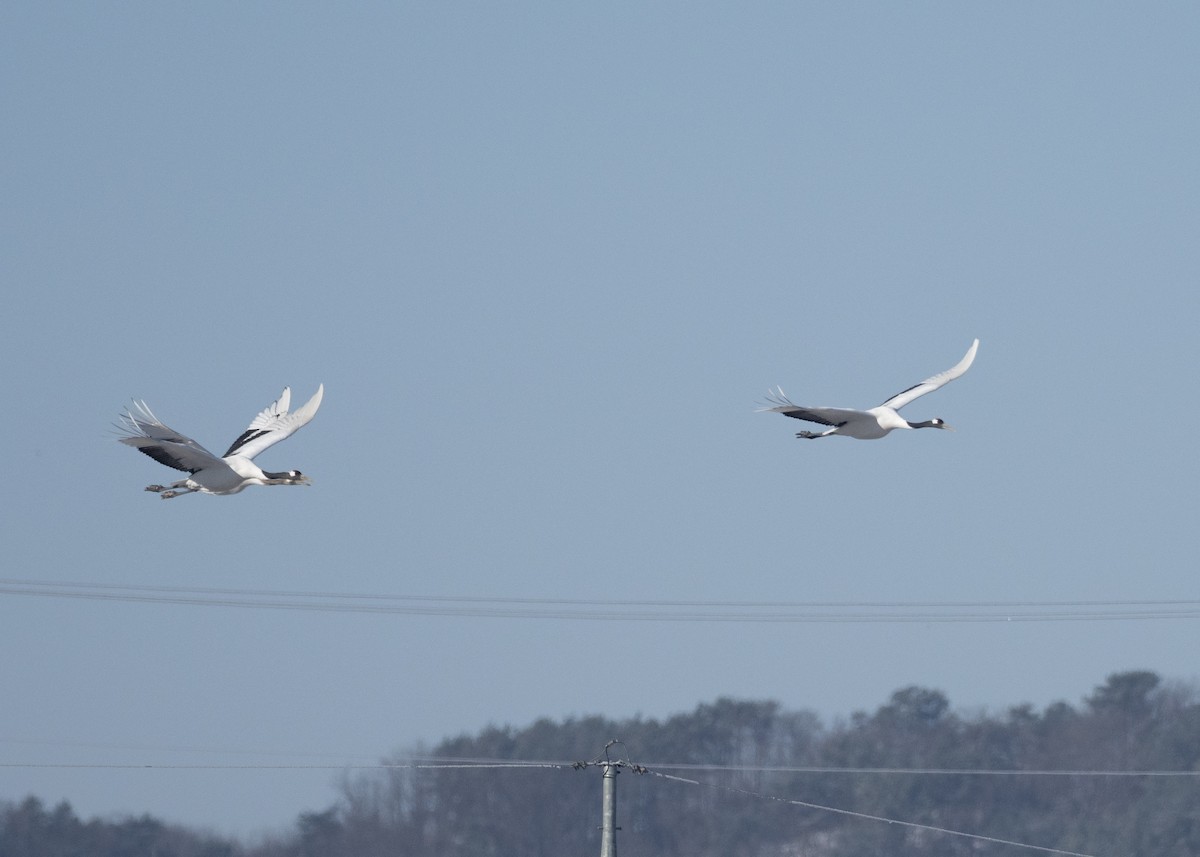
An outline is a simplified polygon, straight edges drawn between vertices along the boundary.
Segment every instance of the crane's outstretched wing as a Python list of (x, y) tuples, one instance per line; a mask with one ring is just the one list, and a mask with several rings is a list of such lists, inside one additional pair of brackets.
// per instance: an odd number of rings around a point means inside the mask
[(882, 406), (898, 410), (919, 397), (938, 389), (953, 380), (963, 375), (972, 364), (980, 341), (976, 338), (965, 356), (952, 368), (931, 377), (895, 395), (883, 402)]
[(771, 406), (759, 408), (758, 412), (771, 412), (780, 413), (790, 417), (831, 427), (840, 427), (853, 420), (865, 416), (864, 412), (859, 410), (827, 407), (809, 407), (799, 406), (790, 401), (779, 387), (768, 393), (767, 399)]
[(135, 448), (162, 464), (181, 471), (193, 473), (205, 468), (223, 464), (221, 460), (194, 440), (171, 429), (156, 418), (144, 402), (135, 400), (116, 426), (123, 435), (119, 441)]
[(312, 398), (295, 412), (289, 413), (291, 391), (289, 386), (285, 388), (278, 399), (258, 414), (243, 433), (233, 443), (225, 453), (225, 457), (237, 455), (252, 459), (271, 446), (288, 437), (310, 421), (319, 409), (323, 396), (323, 383)]

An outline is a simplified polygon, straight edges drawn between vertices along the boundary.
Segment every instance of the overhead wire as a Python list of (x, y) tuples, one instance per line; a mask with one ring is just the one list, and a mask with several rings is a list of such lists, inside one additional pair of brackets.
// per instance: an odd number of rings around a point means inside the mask
[(82, 770), (99, 769), (130, 770), (230, 770), (234, 771), (321, 770), (335, 771), (456, 769), (557, 769), (570, 768), (572, 763), (537, 763), (521, 762), (501, 763), (497, 762), (481, 763), (388, 763), (335, 765), (326, 763), (257, 763), (251, 764), (201, 763), (41, 763), (0, 762), (0, 768), (19, 769), (78, 769)]
[(339, 765), (323, 764), (205, 764), (187, 763), (147, 764), (125, 763), (35, 763), (0, 762), (0, 768), (131, 770), (253, 770), (270, 771), (293, 770), (404, 770), (501, 769), (579, 769), (609, 764), (632, 768), (635, 772), (682, 784), (740, 794), (751, 798), (918, 830), (1069, 857), (1095, 857), (1088, 854), (841, 808), (724, 784), (712, 783), (664, 772), (668, 770), (701, 770), (727, 772), (789, 772), (812, 773), (949, 775), (1101, 776), (1198, 776), (1200, 771), (1064, 771), (989, 769), (954, 770), (946, 769), (845, 768), (782, 766), (743, 766), (679, 763), (634, 764), (622, 761), (596, 760), (585, 762), (504, 760), (480, 758), (420, 756), (405, 761)]
[[(259, 763), (245, 765), (178, 763), (159, 764), (113, 763), (34, 763), (0, 762), (0, 769), (21, 768), (107, 770), (187, 770), (191, 771), (236, 770), (282, 771), (293, 770), (393, 770), (508, 769), (581, 769), (610, 763), (599, 759), (586, 762), (517, 761), (420, 757), (406, 762), (350, 765)], [(662, 768), (686, 768), (711, 770), (776, 771), (792, 770), (787, 768), (780, 768), (686, 765), (635, 765), (625, 762), (611, 762), (666, 781), (731, 792), (758, 799), (869, 821), (879, 822), (985, 842), (1005, 845), (1072, 857), (1094, 857), (1086, 854), (877, 815), (780, 796), (729, 785), (709, 783), (664, 772)], [(1116, 772), (1076, 772), (1084, 774), (1110, 775)], [(920, 773), (962, 773), (946, 771), (924, 771)]]
[[(868, 776), (931, 776), (1120, 778), (1200, 778), (1200, 770), (1106, 769), (916, 768), (874, 767), (733, 765), (701, 763), (647, 762), (646, 767), (660, 770), (725, 773), (761, 773)], [(305, 763), (301, 762), (209, 763), (140, 763), (132, 762), (102, 763), (0, 762), (0, 768), (63, 769), (71, 768), (257, 770), (384, 770), (462, 768), (569, 768), (582, 763), (557, 760), (521, 760), (469, 757), (415, 756), (403, 761)], [(221, 755), (232, 755), (234, 751), (209, 751), (193, 748), (174, 751), (192, 753), (211, 752)], [(276, 751), (268, 755), (293, 755)], [(255, 751), (250, 755), (263, 755), (266, 751)], [(597, 764), (599, 760), (594, 760), (583, 765)], [(327, 757), (335, 754), (324, 753), (317, 756)]]
[(670, 781), (738, 794), (756, 799), (790, 805), (869, 821), (880, 822), (928, 832), (965, 838), (980, 842), (1004, 845), (1071, 857), (1093, 857), (1093, 855), (953, 829), (949, 828), (877, 815), (790, 798), (730, 785), (711, 783), (664, 773), (653, 768), (658, 767), (625, 760), (611, 760), (608, 755), (608, 748), (619, 742), (613, 741), (605, 747), (605, 759), (596, 759), (590, 762), (576, 762), (573, 767), (577, 769), (596, 766), (607, 770), (614, 767), (628, 769), (638, 774), (648, 775)]
[(755, 798), (869, 821), (880, 822), (928, 832), (970, 839), (976, 841), (1004, 845), (1069, 857), (1094, 857), (1094, 855), (1032, 844), (932, 825), (887, 817), (758, 792), (734, 786), (715, 784), (664, 773), (643, 766), (643, 773), (663, 779), (700, 787), (727, 791)]
[(0, 578), (0, 595), (194, 606), (317, 612), (479, 618), (683, 622), (792, 623), (914, 623), (1120, 621), (1200, 618), (1200, 600), (1020, 601), (823, 601), (801, 602), (533, 598), (378, 594), (317, 591), (187, 587)]
[(1054, 769), (966, 768), (962, 769), (948, 768), (847, 767), (825, 766), (752, 766), (670, 763), (657, 764), (646, 763), (651, 767), (670, 770), (746, 773), (784, 773), (807, 774), (947, 776), (1050, 777), (1169, 777), (1200, 778), (1200, 770), (1154, 770)]

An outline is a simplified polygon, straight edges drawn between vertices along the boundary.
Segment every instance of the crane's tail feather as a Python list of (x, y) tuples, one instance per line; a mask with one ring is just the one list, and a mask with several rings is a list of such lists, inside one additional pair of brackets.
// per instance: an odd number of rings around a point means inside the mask
[(778, 386), (774, 389), (768, 389), (766, 396), (766, 402), (760, 407), (756, 408), (756, 412), (770, 412), (782, 407), (797, 407), (785, 394), (781, 387)]

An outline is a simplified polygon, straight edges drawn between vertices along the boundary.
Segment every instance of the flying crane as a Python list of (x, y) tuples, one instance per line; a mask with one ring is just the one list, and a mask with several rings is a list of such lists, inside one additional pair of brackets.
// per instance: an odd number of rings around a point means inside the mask
[(860, 439), (879, 439), (896, 429), (913, 429), (926, 428), (951, 429), (941, 417), (913, 423), (900, 416), (899, 409), (920, 397), (936, 390), (964, 374), (974, 361), (979, 342), (976, 338), (965, 355), (955, 366), (931, 377), (891, 397), (878, 406), (867, 410), (825, 407), (809, 407), (797, 405), (789, 400), (780, 387), (768, 393), (769, 407), (760, 408), (759, 412), (772, 412), (830, 427), (822, 432), (804, 431), (795, 433), (797, 438), (812, 439), (837, 435)]
[(235, 494), (252, 485), (308, 485), (311, 479), (297, 470), (277, 472), (264, 471), (252, 462), (255, 457), (273, 445), (285, 439), (312, 420), (320, 406), (323, 396), (323, 384), (310, 400), (294, 412), (289, 412), (291, 392), (286, 386), (278, 399), (261, 411), (221, 457), (214, 455), (194, 440), (168, 427), (157, 418), (143, 401), (134, 401), (117, 426), (121, 436), (119, 441), (135, 448), (162, 464), (189, 474), (189, 478), (167, 485), (149, 485), (145, 490), (158, 493), (163, 500), (197, 492), (220, 495)]

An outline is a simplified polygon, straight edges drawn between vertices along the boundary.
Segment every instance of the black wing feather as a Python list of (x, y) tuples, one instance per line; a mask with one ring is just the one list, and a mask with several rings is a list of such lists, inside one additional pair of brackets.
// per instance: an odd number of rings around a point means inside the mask
[(257, 438), (270, 433), (271, 429), (248, 429), (239, 436), (231, 445), (222, 457), (227, 457), (235, 453), (244, 445)]
[(135, 448), (158, 462), (171, 468), (192, 474), (196, 473), (199, 468), (190, 468), (182, 465), (179, 459), (172, 455), (168, 449), (160, 446), (136, 446)]
[(795, 410), (782, 410), (778, 411), (786, 416), (831, 427), (840, 427), (845, 425), (846, 421), (836, 422), (827, 419), (811, 411), (805, 410), (800, 407)]

